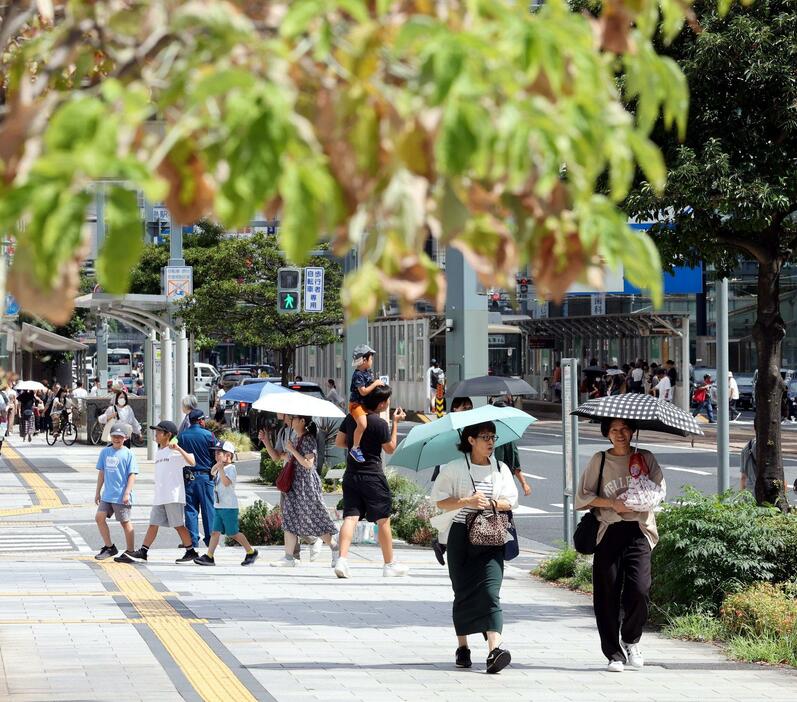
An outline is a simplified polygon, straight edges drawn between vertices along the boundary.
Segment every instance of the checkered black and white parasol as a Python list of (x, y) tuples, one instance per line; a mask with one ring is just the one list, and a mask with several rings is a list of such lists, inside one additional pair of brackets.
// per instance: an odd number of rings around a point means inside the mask
[(704, 434), (695, 419), (685, 411), (671, 403), (659, 400), (652, 396), (634, 393), (590, 399), (571, 413), (583, 417), (594, 419), (615, 418), (633, 420), (640, 430), (655, 431), (684, 436), (692, 434), (699, 435)]

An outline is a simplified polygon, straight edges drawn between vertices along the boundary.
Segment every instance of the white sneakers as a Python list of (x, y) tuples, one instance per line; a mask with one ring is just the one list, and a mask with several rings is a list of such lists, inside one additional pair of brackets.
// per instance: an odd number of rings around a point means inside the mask
[(625, 650), (628, 660), (628, 664), (631, 668), (640, 669), (644, 667), (644, 659), (638, 644), (625, 644), (623, 641), (621, 644)]
[(406, 576), (409, 571), (409, 567), (394, 561), (392, 563), (388, 563), (383, 566), (383, 577), (397, 577)]
[[(383, 577), (397, 577), (406, 576), (409, 571), (409, 567), (394, 561), (383, 566)], [(351, 577), (350, 571), (347, 558), (343, 557), (338, 557), (334, 564), (334, 571), (337, 577), (342, 579)], [(337, 552), (333, 552), (333, 557)]]
[(324, 546), (323, 541), (319, 538), (317, 538), (310, 548), (310, 561), (316, 561), (322, 552), (323, 546)]
[(273, 561), (270, 563), (271, 567), (297, 567), (297, 560), (287, 555), (277, 561)]
[[(642, 669), (644, 665), (644, 659), (638, 644), (627, 644), (621, 641), (621, 646), (627, 657), (627, 665), (633, 669)], [(622, 661), (613, 660), (608, 662), (607, 672), (623, 672), (626, 664)]]
[(334, 571), (337, 577), (343, 579), (350, 577), (350, 573), (347, 558), (345, 557), (338, 557), (334, 565)]

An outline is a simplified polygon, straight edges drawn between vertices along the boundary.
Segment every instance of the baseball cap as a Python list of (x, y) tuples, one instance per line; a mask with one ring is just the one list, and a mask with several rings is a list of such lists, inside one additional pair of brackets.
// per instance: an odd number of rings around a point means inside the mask
[(175, 423), (167, 420), (165, 420), (160, 422), (156, 425), (150, 425), (150, 429), (156, 430), (160, 430), (171, 434), (172, 436), (176, 436), (178, 433), (178, 428)]
[(193, 409), (188, 415), (189, 421), (194, 424), (205, 417), (204, 412), (200, 409)]
[(376, 354), (375, 350), (366, 344), (360, 344), (355, 347), (353, 352), (352, 359), (356, 360), (365, 356), (369, 354)]
[(229, 441), (225, 441), (223, 442), (219, 442), (214, 446), (214, 450), (219, 450), (227, 452), (231, 454), (235, 454), (235, 446)]
[(110, 436), (122, 436), (126, 438), (128, 437), (128, 432), (127, 425), (123, 423), (116, 423), (112, 425), (110, 432)]

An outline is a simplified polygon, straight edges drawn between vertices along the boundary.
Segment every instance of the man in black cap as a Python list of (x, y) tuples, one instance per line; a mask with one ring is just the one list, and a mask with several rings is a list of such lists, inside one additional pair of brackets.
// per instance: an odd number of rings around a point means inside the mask
[(185, 495), (186, 499), (185, 514), (186, 527), (191, 535), (191, 548), (197, 547), (199, 543), (198, 517), (201, 510), (205, 545), (209, 544), (214, 516), (214, 483), (209, 472), (214, 462), (213, 449), (215, 442), (214, 435), (200, 424), (205, 414), (199, 409), (194, 409), (188, 414), (189, 426), (178, 434), (178, 444), (188, 453), (193, 454), (196, 463), (194, 467), (185, 471)]

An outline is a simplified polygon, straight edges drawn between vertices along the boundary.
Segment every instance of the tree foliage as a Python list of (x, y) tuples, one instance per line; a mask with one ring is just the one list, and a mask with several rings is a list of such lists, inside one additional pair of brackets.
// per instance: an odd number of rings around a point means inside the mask
[[(277, 270), (288, 264), (275, 236), (258, 233), (249, 238), (216, 239), (213, 225), (204, 224), (196, 234), (185, 237), (184, 256), (187, 264), (193, 266), (194, 292), (179, 308), (178, 314), (184, 320), (187, 330), (195, 335), (197, 346), (208, 348), (232, 338), (239, 344), (264, 347), (279, 352), (284, 370), (290, 365), (296, 348), (311, 345), (326, 345), (337, 340), (336, 328), (342, 324), (343, 316), (339, 293), (342, 277), (340, 264), (326, 256), (311, 256), (309, 264), (325, 268), (325, 312), (280, 314), (277, 310)], [(134, 292), (160, 294), (160, 269), (169, 257), (167, 245), (147, 246), (142, 261), (133, 273)]]
[[(85, 240), (84, 217), (96, 181), (103, 178), (108, 192), (108, 234), (97, 269), (106, 291), (123, 292), (140, 249), (141, 232), (134, 188), (167, 204), (177, 224), (189, 224), (208, 214), (228, 228), (244, 225), (258, 212), (281, 215), (281, 245), (292, 261), (302, 262), (320, 239), (330, 239), (337, 254), (357, 247), (361, 265), (343, 289), (344, 304), (352, 315), (371, 313), (390, 295), (407, 305), (422, 295), (442, 306), (445, 288), (442, 272), (422, 251), (427, 235), (463, 250), (486, 284), (506, 284), (519, 265), (531, 263), (538, 293), (557, 298), (578, 278), (599, 282), (603, 263), (625, 265), (626, 278), (660, 296), (659, 256), (647, 236), (632, 232), (617, 204), (626, 195), (638, 164), (655, 190), (665, 184), (662, 156), (647, 136), (659, 115), (683, 136), (688, 102), (685, 80), (676, 63), (653, 50), (659, 25), (666, 40), (678, 34), (690, 3), (677, 0), (606, 0), (597, 19), (571, 10), (563, 0), (549, 0), (534, 14), (515, 0), (294, 0), (290, 2), (201, 0), (27, 0), (0, 7), (0, 54), (4, 76), (0, 130), (0, 227), (15, 234), (19, 246), (9, 285), (25, 307), (59, 320), (67, 316)], [(603, 195), (597, 185), (608, 176), (610, 191)]]
[(779, 370), (785, 326), (780, 314), (779, 286), (781, 268), (792, 258), (797, 236), (797, 78), (797, 7), (788, 0), (758, 0), (750, 6), (733, 8), (727, 16), (720, 16), (708, 2), (695, 5), (703, 33), (683, 32), (665, 52), (680, 64), (689, 82), (691, 104), (686, 139), (680, 144), (662, 129), (653, 134), (670, 165), (665, 192), (658, 194), (648, 182), (639, 183), (627, 200), (630, 215), (659, 222), (650, 230), (667, 264), (705, 262), (716, 266), (719, 275), (728, 274), (742, 255), (758, 262), (757, 316), (753, 331), (757, 349), (759, 378), (756, 388), (757, 478), (757, 499), (786, 507), (780, 441), (780, 401), (783, 390)]

